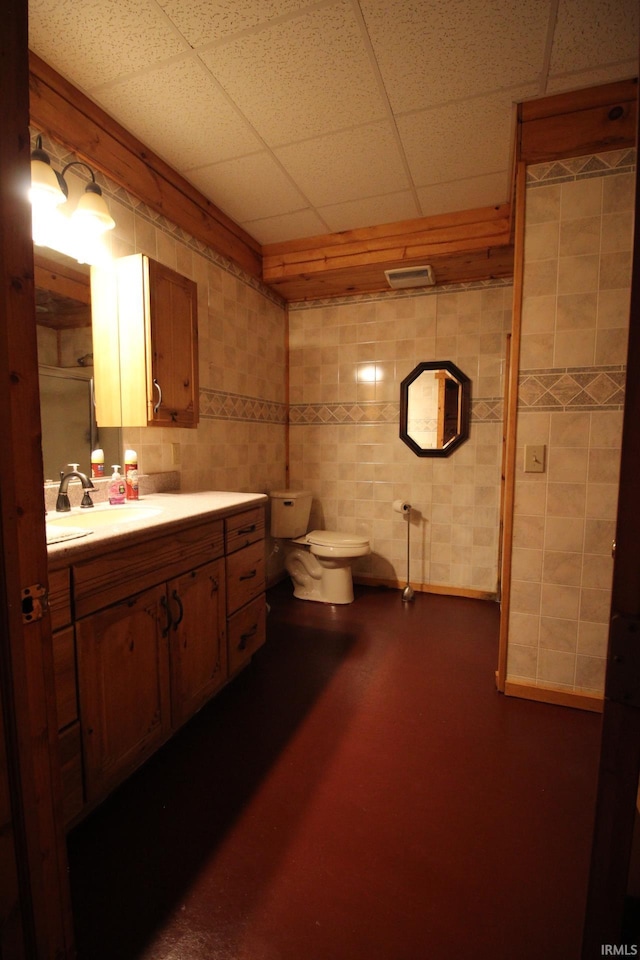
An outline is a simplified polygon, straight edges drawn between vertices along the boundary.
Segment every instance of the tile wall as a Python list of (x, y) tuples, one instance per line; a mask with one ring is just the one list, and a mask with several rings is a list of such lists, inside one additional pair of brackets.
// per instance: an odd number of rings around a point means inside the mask
[[(611, 548), (615, 527), (630, 289), (635, 171), (635, 151), (624, 151), (530, 167), (527, 172), (525, 263), (517, 434), (517, 464), (509, 635), (508, 680), (590, 694), (603, 692), (612, 569)], [(543, 474), (524, 473), (524, 448), (528, 443), (546, 446), (546, 468)]]
[[(370, 538), (372, 553), (353, 564), (356, 577), (405, 584), (407, 575), (407, 521), (391, 507), (396, 498), (411, 502), (414, 512), (410, 530), (412, 584), (495, 594), (498, 577), (498, 547), (503, 378), (506, 337), (511, 328), (512, 285), (490, 283), (471, 287), (451, 287), (290, 306), (290, 486), (313, 491), (312, 525), (362, 534)], [(418, 457), (399, 437), (400, 383), (420, 361), (451, 360), (472, 380), (472, 419), (470, 439), (444, 459)]]

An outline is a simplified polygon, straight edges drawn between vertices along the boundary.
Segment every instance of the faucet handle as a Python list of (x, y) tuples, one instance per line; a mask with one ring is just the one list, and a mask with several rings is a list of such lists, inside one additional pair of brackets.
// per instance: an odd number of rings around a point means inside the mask
[(79, 463), (69, 463), (68, 466), (71, 467), (72, 471), (77, 472), (78, 472), (79, 468)]
[[(81, 503), (81, 508), (89, 508), (94, 506), (94, 505), (89, 492), (89, 489), (85, 489)], [(92, 484), (90, 488), (94, 488)]]

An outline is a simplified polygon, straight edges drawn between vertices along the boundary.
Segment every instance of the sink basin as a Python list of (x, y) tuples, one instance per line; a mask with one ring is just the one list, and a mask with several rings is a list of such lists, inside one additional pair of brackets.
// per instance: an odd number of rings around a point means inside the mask
[(146, 520), (158, 515), (161, 511), (157, 508), (125, 503), (126, 504), (107, 505), (59, 514), (49, 514), (46, 519), (46, 533), (47, 545), (65, 540), (84, 536), (96, 530), (111, 527), (118, 527), (123, 524), (138, 522)]

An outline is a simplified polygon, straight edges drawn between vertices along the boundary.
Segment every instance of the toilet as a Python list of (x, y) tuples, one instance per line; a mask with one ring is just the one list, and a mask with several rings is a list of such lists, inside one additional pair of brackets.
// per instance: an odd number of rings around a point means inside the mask
[(294, 584), (294, 597), (332, 604), (349, 604), (354, 600), (351, 561), (370, 552), (369, 540), (361, 536), (326, 530), (314, 530), (307, 532), (311, 507), (312, 495), (309, 491), (279, 490), (270, 493), (271, 503), (271, 537), (285, 542), (285, 567)]

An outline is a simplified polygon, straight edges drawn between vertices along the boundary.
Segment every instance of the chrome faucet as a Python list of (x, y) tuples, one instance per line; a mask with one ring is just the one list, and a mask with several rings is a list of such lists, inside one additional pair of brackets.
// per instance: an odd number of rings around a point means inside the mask
[(71, 508), (67, 491), (69, 480), (73, 478), (77, 478), (81, 481), (84, 492), (81, 504), (81, 508), (88, 508), (94, 506), (88, 490), (95, 488), (91, 480), (83, 473), (78, 470), (79, 464), (68, 464), (73, 469), (68, 472), (60, 471), (60, 484), (56, 504), (56, 512), (68, 512)]

